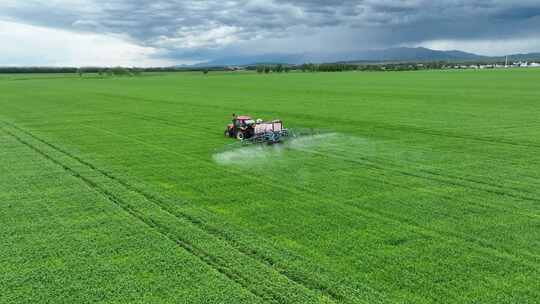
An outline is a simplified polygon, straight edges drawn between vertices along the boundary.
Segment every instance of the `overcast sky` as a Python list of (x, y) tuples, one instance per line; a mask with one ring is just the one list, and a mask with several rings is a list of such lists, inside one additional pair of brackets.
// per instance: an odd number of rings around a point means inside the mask
[(540, 0), (299, 0), (295, 1), (273, 0), (152, 0), (0, 0), (0, 65), (61, 65), (84, 66), (92, 65), (157, 66), (199, 62), (224, 57), (269, 54), (336, 54), (399, 46), (423, 46), (443, 50), (456, 49), (487, 55), (499, 55), (522, 52), (540, 52)]

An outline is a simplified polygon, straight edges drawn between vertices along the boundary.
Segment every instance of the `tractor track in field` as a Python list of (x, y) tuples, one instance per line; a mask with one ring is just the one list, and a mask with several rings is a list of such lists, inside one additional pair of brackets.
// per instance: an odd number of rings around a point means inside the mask
[[(174, 217), (184, 219), (202, 231), (231, 244), (234, 248), (247, 257), (254, 259), (273, 269), (292, 283), (326, 296), (330, 301), (344, 303), (349, 302), (343, 295), (336, 293), (328, 287), (314, 281), (310, 281), (305, 278), (290, 277), (285, 270), (274, 267), (278, 263), (270, 257), (252, 249), (247, 249), (234, 238), (214, 227), (208, 225), (197, 218), (183, 212), (169, 210), (166, 203), (153, 195), (139, 189), (114, 176), (109, 173), (98, 168), (79, 157), (56, 146), (13, 124), (3, 121), (7, 125), (42, 143), (89, 168), (116, 182), (129, 190), (139, 194), (149, 201), (153, 202), (159, 209)], [(268, 290), (263, 294), (258, 290), (251, 288), (244, 281), (249, 280), (236, 271), (231, 273), (226, 261), (220, 261), (218, 257), (213, 256), (199, 249), (188, 241), (172, 236), (157, 223), (150, 218), (146, 218), (112, 193), (80, 174), (75, 170), (58, 161), (36, 147), (7, 130), (3, 130), (18, 141), (61, 167), (75, 177), (80, 179), (91, 188), (98, 192), (131, 215), (177, 244), (213, 268), (261, 299), (270, 299), (274, 302), (282, 303), (281, 297)]]
[[(347, 162), (357, 164), (379, 170), (387, 170), (406, 176), (433, 181), (444, 184), (449, 184), (455, 186), (459, 186), (463, 188), (491, 193), (504, 196), (509, 196), (514, 198), (536, 202), (540, 202), (540, 198), (516, 194), (504, 190), (519, 192), (524, 192), (528, 194), (537, 195), (538, 193), (524, 189), (517, 188), (479, 180), (447, 174), (443, 174), (427, 169), (414, 169), (421, 173), (425, 173), (427, 175), (423, 175), (412, 172), (406, 171), (404, 167), (399, 165), (394, 162), (392, 166), (384, 166), (385, 160), (392, 162), (391, 160), (382, 158), (370, 158), (359, 156), (355, 158), (346, 157), (338, 154), (322, 152), (312, 150), (297, 148), (293, 148), (297, 150), (310, 154), (314, 154), (337, 159)], [(467, 183), (491, 187), (497, 189), (490, 189), (482, 188), (477, 186), (467, 185)]]
[[(424, 168), (420, 168), (416, 167), (415, 170), (428, 175), (432, 175), (453, 180), (457, 180), (474, 184), (478, 184), (504, 190), (509, 190), (519, 192), (524, 192), (533, 195), (539, 195), (539, 193), (534, 192), (527, 189), (519, 188), (495, 183), (472, 178), (464, 177), (446, 173), (445, 174), (432, 170)], [(342, 158), (348, 159), (354, 161), (356, 158), (366, 162), (379, 163), (379, 164), (392, 163), (396, 167), (400, 167), (402, 170), (407, 168), (406, 167), (395, 162), (388, 158), (378, 157), (373, 157), (355, 156), (355, 158), (346, 157), (341, 154), (337, 153), (328, 153), (328, 155), (335, 156)], [(416, 163), (409, 161), (404, 161), (412, 165), (417, 165)], [(533, 200), (540, 200), (537, 198), (533, 198)], [(534, 177), (534, 178), (538, 180), (538, 177)]]
[(160, 225), (150, 218), (147, 218), (131, 207), (121, 199), (109, 191), (101, 187), (91, 180), (85, 177), (70, 167), (55, 159), (43, 151), (11, 132), (3, 130), (9, 135), (25, 146), (39, 154), (51, 162), (61, 167), (71, 175), (80, 180), (90, 188), (100, 194), (115, 205), (133, 217), (161, 235), (179, 246), (194, 256), (195, 256), (210, 267), (227, 278), (241, 286), (253, 295), (263, 300), (268, 298), (268, 295), (262, 293), (254, 289), (250, 288), (244, 283), (244, 279), (239, 275), (230, 271), (230, 269), (222, 266), (223, 262), (212, 256), (200, 250), (187, 241), (171, 236), (169, 232), (163, 230)]
[[(525, 256), (529, 262), (522, 261), (513, 253), (505, 249), (502, 249), (491, 244), (487, 241), (482, 239), (472, 238), (451, 231), (429, 228), (416, 223), (412, 220), (403, 218), (394, 214), (382, 212), (378, 210), (371, 209), (371, 210), (362, 209), (355, 205), (347, 203), (348, 204), (341, 204), (356, 211), (360, 211), (361, 215), (380, 220), (393, 221), (407, 225), (413, 231), (425, 236), (435, 237), (440, 239), (445, 240), (449, 237), (476, 245), (479, 252), (483, 253), (498, 253), (494, 255), (502, 257), (510, 260), (536, 269), (540, 268), (540, 265), (537, 264), (538, 256), (529, 252)], [(294, 187), (296, 191), (286, 187), (281, 186), (275, 183), (266, 182), (266, 184), (272, 187), (276, 187), (282, 190), (297, 194), (306, 194), (310, 195), (311, 199), (319, 199), (322, 197), (328, 200), (333, 200), (336, 198), (322, 195), (304, 187)], [(148, 146), (160, 149), (169, 153), (178, 154), (178, 153), (157, 145), (150, 144), (138, 139), (127, 136), (120, 135), (113, 132), (94, 127), (90, 128), (102, 131), (117, 136), (135, 141)], [(205, 161), (191, 156), (181, 155), (190, 158), (196, 161), (204, 162)], [(375, 166), (374, 169), (385, 171), (385, 168), (381, 166)], [(423, 178), (423, 176), (414, 174), (409, 176), (419, 178)], [(324, 153), (318, 153), (326, 158), (328, 155)], [(372, 214), (366, 216), (366, 211)], [(237, 172), (231, 168), (230, 172)], [(455, 186), (464, 187), (456, 183)], [(442, 181), (431, 179), (440, 183)], [(257, 180), (260, 184), (263, 181)], [(246, 178), (250, 178), (248, 175)]]
[[(528, 148), (540, 149), (540, 143), (528, 141), (515, 141), (492, 137), (456, 133), (456, 132), (416, 127), (411, 125), (395, 124), (384, 123), (372, 121), (358, 120), (345, 119), (338, 117), (323, 117), (315, 115), (311, 115), (304, 113), (292, 113), (293, 116), (303, 118), (314, 121), (326, 120), (329, 121), (337, 121), (346, 125), (358, 126), (360, 124), (365, 124), (374, 129), (381, 129), (403, 133), (415, 133), (435, 136), (467, 140), (492, 143), (497, 144), (517, 146)], [(291, 113), (277, 112), (272, 112), (272, 114), (284, 114), (291, 115)], [(259, 113), (265, 113), (264, 111)]]
[[(421, 191), (427, 193), (446, 199), (450, 201), (455, 199), (455, 197), (438, 192), (424, 188), (414, 187), (410, 186), (406, 186), (398, 183), (392, 182), (386, 180), (384, 181), (371, 177), (362, 176), (361, 178), (370, 180), (379, 184), (389, 184), (395, 187), (400, 188), (407, 190)], [(508, 212), (534, 220), (540, 220), (540, 215), (534, 214), (526, 213), (499, 205), (493, 205), (485, 204), (477, 202), (471, 202), (472, 206), (477, 206), (481, 208), (494, 209), (500, 212)], [(480, 200), (483, 199), (480, 195), (476, 194), (471, 194), (479, 198)], [(357, 177), (350, 173), (347, 173), (353, 177)], [(460, 219), (460, 217), (453, 217), (456, 219)]]
[[(425, 227), (415, 222), (415, 221), (395, 214), (364, 206), (360, 208), (355, 204), (355, 200), (351, 199), (343, 199), (343, 203), (355, 209), (362, 211), (367, 210), (373, 213), (378, 214), (386, 218), (397, 220), (397, 221), (436, 233), (442, 238), (445, 235), (449, 235), (457, 239), (478, 244), (485, 248), (509, 255), (515, 258), (520, 258), (511, 251), (497, 247), (484, 239), (471, 237), (465, 234), (453, 232), (453, 231), (430, 228)], [(364, 177), (361, 177), (378, 183), (384, 184), (386, 183), (399, 188), (418, 191), (418, 188), (404, 186), (399, 184), (386, 181), (377, 180), (379, 179)], [(534, 267), (540, 267), (540, 265), (536, 265), (540, 259), (540, 255), (527, 251), (526, 252), (522, 251), (521, 254), (529, 259), (534, 265)], [(455, 199), (451, 196), (446, 195), (427, 190), (421, 190), (427, 192), (432, 193), (438, 196), (450, 200)], [(318, 195), (329, 199), (333, 198), (317, 193), (313, 192), (308, 189), (304, 190), (313, 194), (311, 195)], [(472, 203), (481, 207), (495, 208), (493, 207), (494, 206), (481, 204), (474, 202)], [(540, 216), (534, 216), (527, 214), (521, 214), (533, 219), (538, 220)], [(506, 208), (494, 207), (498, 210), (507, 211)], [(540, 200), (532, 200), (535, 202), (540, 202)], [(378, 169), (380, 170), (385, 171), (384, 169)]]
[[(524, 141), (520, 142), (491, 137), (484, 137), (472, 135), (464, 135), (456, 133), (445, 131), (438, 131), (429, 129), (425, 129), (414, 127), (410, 133), (416, 133), (429, 135), (450, 138), (474, 141), (483, 142), (494, 144), (515, 146), (527, 148), (531, 148), (540, 149), (540, 144), (534, 142)], [(382, 129), (393, 130), (399, 130), (399, 126), (394, 127), (387, 127)], [(402, 126), (405, 128), (411, 130), (411, 127)]]
[[(507, 196), (518, 199), (540, 203), (540, 199), (539, 198), (513, 193), (505, 191), (503, 190), (508, 190), (520, 192), (524, 192), (535, 195), (536, 193), (516, 188), (504, 186), (487, 182), (479, 181), (472, 179), (440, 174), (429, 170), (423, 169), (417, 170), (431, 176), (427, 176), (407, 171), (400, 168), (393, 168), (389, 166), (380, 165), (381, 161), (377, 162), (363, 157), (358, 157), (358, 159), (353, 159), (339, 155), (327, 153), (304, 149), (296, 148), (294, 149), (307, 153), (325, 156), (334, 158), (351, 163), (358, 164), (367, 167), (379, 170), (387, 170), (405, 176), (428, 180), (439, 183), (446, 184), (472, 190), (480, 191), (503, 196)], [(467, 184), (468, 183), (492, 187), (497, 189), (489, 189)]]
[[(497, 188), (504, 190), (509, 190), (517, 192), (524, 192), (533, 195), (533, 196), (540, 195), (540, 193), (535, 192), (524, 188), (520, 188), (513, 186), (500, 184), (493, 182), (468, 177), (464, 177), (446, 173), (444, 174), (430, 169), (422, 168), (416, 168), (417, 171), (431, 175), (439, 176), (439, 177), (458, 180), (471, 183), (476, 184)], [(389, 158), (377, 157), (373, 157), (372, 161), (368, 158), (362, 158), (366, 161), (371, 161), (380, 163), (384, 163), (393, 162), (397, 167), (406, 168), (404, 165), (398, 165)], [(528, 176), (536, 181), (540, 187), (540, 180), (538, 176)], [(413, 162), (409, 161), (403, 161), (413, 165), (418, 165)]]
[[(463, 242), (478, 246), (477, 248), (471, 247), (474, 251), (485, 253), (512, 261), (535, 269), (540, 270), (540, 255), (528, 251), (520, 250), (519, 256), (507, 249), (498, 247), (485, 239), (472, 237), (465, 234), (442, 229), (429, 228), (418, 223), (412, 219), (403, 217), (393, 213), (386, 212), (370, 207), (363, 206), (359, 207), (354, 199), (343, 199), (341, 203), (351, 208), (353, 212), (360, 216), (366, 217), (374, 220), (387, 222), (392, 224), (396, 222), (399, 224), (403, 224), (411, 230), (420, 235), (431, 238), (436, 238), (447, 241), (452, 238), (459, 242)], [(361, 177), (376, 183), (383, 184), (389, 184), (396, 187), (408, 190), (422, 191), (442, 197), (451, 200), (451, 196), (444, 195), (427, 190), (404, 186), (396, 183), (385, 181), (381, 181), (375, 178)], [(329, 200), (336, 198), (317, 194)], [(527, 258), (526, 262), (521, 260), (521, 258)], [(315, 196), (315, 192), (311, 195)]]
[[(445, 235), (449, 235), (457, 239), (477, 244), (489, 250), (493, 250), (511, 256), (513, 261), (514, 258), (526, 257), (532, 264), (525, 264), (525, 265), (540, 269), (540, 265), (537, 265), (540, 260), (540, 255), (521, 249), (520, 252), (520, 256), (516, 256), (513, 252), (505, 248), (501, 248), (494, 245), (485, 239), (472, 237), (466, 234), (446, 230), (431, 228), (426, 229), (426, 230), (438, 233), (440, 236)], [(382, 215), (384, 217), (395, 219), (399, 222), (408, 223), (406, 224), (411, 225), (425, 229), (421, 224), (417, 223), (412, 219), (402, 217), (394, 213), (390, 213), (378, 210), (371, 207), (362, 206), (362, 208), (359, 208), (351, 198), (342, 202), (356, 209), (367, 210), (373, 213)], [(387, 182), (389, 181), (382, 182), (374, 178), (367, 178), (370, 180), (377, 183), (386, 183), (398, 188), (426, 192), (452, 201), (452, 196), (440, 194), (433, 191), (404, 186), (397, 183)], [(520, 214), (530, 218), (529, 215), (520, 213)], [(534, 220), (538, 220), (538, 217), (533, 217)], [(485, 207), (489, 207), (487, 204)]]
[[(346, 174), (352, 178), (359, 178), (363, 180), (370, 180), (378, 184), (388, 184), (400, 188), (407, 190), (411, 190), (420, 191), (428, 193), (450, 200), (454, 200), (455, 198), (451, 196), (424, 188), (406, 186), (398, 183), (392, 182), (386, 180), (382, 181), (379, 179), (367, 176), (358, 176), (351, 172), (343, 172), (343, 174)], [(515, 208), (508, 208), (504, 206), (500, 205), (493, 205), (485, 204), (477, 202), (471, 202), (471, 204), (479, 207), (486, 208), (494, 209), (503, 212), (509, 212), (513, 213), (536, 220), (540, 219), (540, 215), (536, 214), (526, 213), (520, 211)], [(381, 170), (373, 168), (367, 168), (375, 170), (382, 176), (390, 176)], [(480, 199), (484, 199), (477, 193), (472, 193), (471, 196), (476, 196)], [(383, 157), (379, 159), (384, 161)], [(391, 161), (390, 159), (387, 161)]]
[[(424, 226), (409, 218), (403, 217), (394, 213), (386, 212), (370, 207), (364, 206), (360, 207), (356, 204), (356, 200), (348, 198), (344, 198), (341, 203), (355, 210), (359, 215), (363, 215), (370, 218), (389, 222), (394, 221), (398, 223), (406, 224), (411, 230), (424, 236), (435, 237), (446, 240), (445, 236), (449, 236), (457, 240), (478, 245), (482, 248), (500, 253), (505, 257), (513, 261), (535, 268), (540, 269), (538, 263), (540, 260), (540, 255), (528, 251), (520, 250), (519, 256), (507, 249), (498, 247), (487, 240), (480, 238), (476, 238), (469, 235), (448, 230), (431, 228)], [(394, 182), (384, 181), (371, 177), (362, 176), (362, 179), (366, 179), (378, 184), (387, 184), (407, 190), (422, 191), (449, 200), (455, 199), (451, 196), (424, 189), (405, 186)], [(305, 191), (309, 193), (313, 196), (323, 197), (328, 200), (335, 199), (335, 197), (328, 196), (305, 189)], [(539, 220), (539, 216), (532, 216), (528, 214), (518, 213), (535, 220)], [(475, 203), (472, 203), (481, 207), (493, 208), (493, 206)], [(520, 261), (520, 257), (526, 258), (532, 263), (524, 263)], [(507, 211), (503, 208), (496, 208), (500, 210)], [(366, 215), (365, 211), (372, 214)]]

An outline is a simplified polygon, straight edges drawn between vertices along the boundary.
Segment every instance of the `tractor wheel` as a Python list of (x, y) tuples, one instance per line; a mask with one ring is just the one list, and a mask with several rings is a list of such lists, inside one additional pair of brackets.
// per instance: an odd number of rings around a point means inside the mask
[(241, 132), (238, 132), (236, 136), (238, 138), (236, 139), (243, 140), (245, 139), (245, 135), (244, 133), (240, 131)]

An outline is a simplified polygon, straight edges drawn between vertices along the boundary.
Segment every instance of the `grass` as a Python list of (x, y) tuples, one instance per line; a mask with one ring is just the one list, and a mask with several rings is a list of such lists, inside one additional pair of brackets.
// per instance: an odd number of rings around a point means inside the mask
[[(537, 281), (540, 270), (540, 153), (539, 70), (498, 70), (494, 71), (431, 71), (392, 73), (294, 73), (279, 75), (219, 73), (206, 75), (185, 73), (130, 78), (1, 76), (0, 80), (0, 236), (0, 303), (68, 302), (316, 303), (533, 303), (540, 297)], [(324, 134), (300, 138), (278, 147), (227, 148), (233, 141), (221, 135), (232, 112), (266, 118), (281, 117), (289, 127), (322, 130)]]

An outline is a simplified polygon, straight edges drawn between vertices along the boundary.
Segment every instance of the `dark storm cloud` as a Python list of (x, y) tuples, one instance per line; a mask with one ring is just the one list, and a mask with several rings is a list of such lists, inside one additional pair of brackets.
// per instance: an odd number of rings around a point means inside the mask
[(354, 40), (363, 41), (358, 47), (365, 48), (370, 45), (387, 46), (439, 39), (490, 39), (494, 37), (524, 37), (535, 35), (540, 25), (540, 1), (525, 0), (521, 1), (491, 0), (443, 0), (439, 1), (419, 0), (299, 0), (295, 1), (275, 0), (188, 1), (172, 0), (119, 0), (101, 1), (81, 0), (27, 1), (3, 0), (0, 4), (0, 19), (68, 30), (124, 35), (138, 44), (155, 47), (175, 56), (196, 56), (216, 54), (216, 50), (240, 51), (243, 45), (249, 46), (251, 42), (278, 39), (284, 40), (283, 50), (309, 51), (312, 45), (292, 45), (286, 42), (312, 35), (313, 40), (331, 38), (339, 41), (340, 37), (347, 43), (326, 45), (329, 50), (339, 51), (342, 45), (350, 45)]

